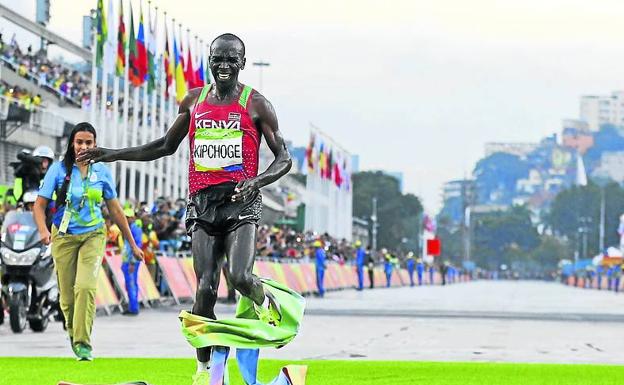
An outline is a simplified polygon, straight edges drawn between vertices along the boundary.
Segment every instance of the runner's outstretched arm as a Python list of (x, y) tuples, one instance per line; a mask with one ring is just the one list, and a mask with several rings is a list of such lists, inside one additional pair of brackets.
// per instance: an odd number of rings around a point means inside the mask
[(119, 160), (132, 161), (151, 161), (175, 153), (179, 145), (187, 134), (190, 121), (190, 111), (201, 89), (192, 89), (180, 104), (178, 116), (164, 136), (146, 144), (134, 147), (119, 149), (111, 149), (100, 147), (96, 147), (85, 151), (77, 157), (77, 162), (89, 161), (96, 162), (111, 162)]
[(251, 116), (259, 130), (260, 129), (270, 149), (275, 156), (274, 160), (265, 171), (256, 177), (239, 182), (235, 189), (236, 194), (232, 196), (232, 201), (244, 200), (250, 196), (254, 191), (274, 182), (287, 173), (290, 169), (292, 165), (292, 160), (278, 126), (277, 118), (272, 105), (265, 97), (258, 93), (254, 92), (251, 103)]

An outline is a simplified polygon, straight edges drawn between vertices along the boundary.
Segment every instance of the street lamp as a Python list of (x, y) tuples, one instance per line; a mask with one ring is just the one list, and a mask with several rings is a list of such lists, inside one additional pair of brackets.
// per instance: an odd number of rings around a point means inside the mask
[(377, 220), (378, 220), (377, 213), (377, 198), (373, 196), (372, 201), (372, 213), (371, 217), (372, 227), (372, 250), (375, 251), (377, 250), (377, 225), (378, 227)]
[(261, 91), (263, 88), (263, 68), (266, 67), (270, 66), (270, 63), (260, 60), (260, 61), (251, 63), (253, 64), (253, 66), (259, 67), (259, 90)]

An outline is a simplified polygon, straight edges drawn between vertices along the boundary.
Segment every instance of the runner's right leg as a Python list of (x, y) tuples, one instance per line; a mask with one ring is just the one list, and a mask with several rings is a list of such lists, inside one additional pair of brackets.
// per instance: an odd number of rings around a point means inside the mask
[[(214, 310), (217, 299), (217, 292), (219, 284), (221, 264), (225, 258), (223, 237), (213, 236), (207, 234), (205, 230), (198, 226), (192, 234), (192, 248), (194, 268), (198, 283), (195, 301), (192, 312), (197, 315), (213, 319), (217, 319)], [(207, 364), (210, 360), (211, 347), (197, 349), (197, 360)]]

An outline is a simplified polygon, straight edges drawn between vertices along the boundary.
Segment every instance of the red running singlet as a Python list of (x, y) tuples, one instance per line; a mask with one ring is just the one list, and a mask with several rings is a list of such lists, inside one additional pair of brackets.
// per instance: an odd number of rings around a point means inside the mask
[(260, 134), (248, 112), (248, 105), (254, 90), (248, 86), (244, 86), (238, 100), (228, 105), (216, 105), (208, 103), (207, 97), (212, 85), (205, 85), (191, 113), (189, 132), (190, 155), (189, 168), (189, 192), (190, 196), (207, 187), (227, 182), (237, 182), (257, 176), (258, 172), (258, 158), (260, 142)]

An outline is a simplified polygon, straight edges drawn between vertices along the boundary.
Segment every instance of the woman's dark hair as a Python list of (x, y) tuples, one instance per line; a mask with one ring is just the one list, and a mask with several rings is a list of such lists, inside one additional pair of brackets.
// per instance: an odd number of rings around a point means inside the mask
[(73, 143), (76, 133), (81, 132), (88, 132), (92, 133), (95, 139), (97, 134), (95, 129), (89, 122), (81, 122), (74, 126), (70, 134), (65, 154), (63, 160), (63, 162), (66, 172), (64, 180), (55, 202), (55, 207), (58, 208), (65, 204), (65, 202), (71, 178), (72, 169), (75, 162), (75, 155)]

